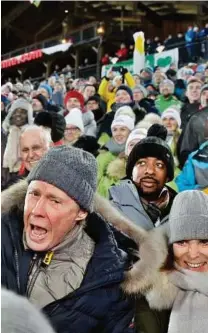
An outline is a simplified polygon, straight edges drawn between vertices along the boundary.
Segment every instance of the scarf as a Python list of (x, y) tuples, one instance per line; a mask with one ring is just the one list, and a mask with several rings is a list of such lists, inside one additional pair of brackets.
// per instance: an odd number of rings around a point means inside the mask
[(18, 172), (19, 169), (21, 164), (20, 158), (20, 154), (19, 143), (21, 132), (23, 128), (23, 127), (20, 128), (14, 125), (12, 125), (9, 130), (9, 134), (7, 140), (6, 148), (4, 153), (3, 162), (3, 168), (9, 168), (9, 172), (11, 173), (14, 172)]
[(161, 192), (157, 200), (155, 201), (148, 201), (141, 197), (140, 197), (145, 210), (150, 217), (153, 223), (157, 226), (160, 222), (159, 220), (161, 215), (161, 211), (167, 207), (169, 203), (170, 197), (168, 189), (165, 187), (164, 187)]
[(177, 270), (169, 274), (169, 281), (177, 287), (178, 291), (175, 299), (173, 305), (170, 317), (168, 333), (204, 333), (208, 332), (208, 272), (204, 273), (200, 272), (195, 272), (179, 268)]
[(116, 143), (114, 139), (112, 137), (107, 144), (105, 146), (112, 154), (116, 155), (116, 156), (125, 151), (125, 149), (126, 141), (124, 144), (120, 144)]

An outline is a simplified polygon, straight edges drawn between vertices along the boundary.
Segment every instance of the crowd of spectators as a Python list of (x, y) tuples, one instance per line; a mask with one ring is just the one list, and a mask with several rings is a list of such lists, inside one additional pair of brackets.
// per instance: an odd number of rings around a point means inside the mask
[[(194, 62), (182, 67), (172, 63), (166, 73), (158, 66), (154, 68), (146, 67), (133, 75), (121, 65), (116, 73), (112, 66), (100, 82), (93, 75), (86, 79), (70, 77), (68, 67), (60, 75), (58, 66), (50, 77), (41, 81), (6, 82), (1, 88), (1, 170), (3, 243), (2, 248), (2, 283), (4, 287), (28, 298), (36, 306), (43, 311), (57, 333), (71, 332), (88, 333), (98, 332), (177, 333), (187, 330), (191, 333), (199, 333), (207, 331), (208, 213), (208, 63), (197, 63), (190, 39), (196, 38), (198, 30), (190, 27), (185, 36), (187, 53)], [(17, 310), (11, 311), (12, 299), (27, 308), (27, 303), (4, 291), (4, 326), (10, 325), (8, 308), (14, 316)], [(128, 56), (127, 47), (123, 44), (116, 54), (121, 61)], [(171, 36), (164, 42), (167, 49), (171, 47)], [(29, 311), (39, 320), (35, 309), (28, 307)], [(44, 320), (44, 332), (52, 332)], [(36, 332), (42, 332), (37, 323)], [(204, 36), (208, 36), (206, 24)], [(155, 39), (155, 47), (160, 43)]]
[[(162, 41), (158, 36), (151, 38), (147, 38), (145, 41), (145, 54), (153, 54), (159, 52), (162, 46), (164, 51), (169, 50), (175, 48), (179, 48), (179, 60), (181, 64), (184, 64), (191, 61), (199, 61), (200, 58), (204, 58), (208, 59), (208, 24), (204, 24), (206, 25), (200, 29), (197, 25), (188, 27), (187, 31), (185, 33), (179, 32), (175, 36), (170, 34), (166, 39)], [(102, 65), (107, 65), (111, 63), (111, 58), (118, 57), (118, 62), (133, 58), (134, 44), (129, 44), (121, 43), (120, 48), (113, 54), (106, 52), (102, 58)]]

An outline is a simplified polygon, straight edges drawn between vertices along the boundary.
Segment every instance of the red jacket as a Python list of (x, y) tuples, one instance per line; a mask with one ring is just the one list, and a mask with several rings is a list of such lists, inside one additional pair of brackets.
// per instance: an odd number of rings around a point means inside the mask
[(119, 49), (116, 53), (116, 54), (120, 61), (121, 60), (125, 60), (127, 58), (128, 54), (128, 49), (126, 48), (122, 48), (124, 49)]
[(103, 56), (101, 60), (101, 63), (104, 65), (106, 65), (110, 63), (110, 60), (108, 56)]

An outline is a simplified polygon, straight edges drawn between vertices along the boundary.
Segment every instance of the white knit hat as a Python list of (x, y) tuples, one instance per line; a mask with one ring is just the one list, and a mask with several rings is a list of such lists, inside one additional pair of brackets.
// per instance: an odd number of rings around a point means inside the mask
[(160, 116), (152, 112), (151, 112), (146, 115), (145, 116), (143, 120), (150, 123), (151, 125), (156, 124), (162, 124), (162, 121)]
[(126, 115), (121, 115), (115, 118), (114, 119), (111, 125), (111, 130), (112, 130), (114, 126), (121, 126), (126, 127), (131, 131), (133, 130), (134, 126), (134, 121), (130, 116)]
[(126, 115), (132, 118), (134, 121), (135, 122), (136, 117), (134, 112), (130, 106), (126, 105), (123, 106), (117, 109), (117, 110), (115, 114), (114, 119), (118, 118), (117, 117), (122, 115)]
[(66, 125), (73, 125), (77, 127), (81, 130), (82, 133), (84, 133), (84, 126), (82, 117), (82, 113), (80, 109), (76, 108), (73, 108), (70, 112), (65, 118), (66, 122)]
[(179, 111), (172, 107), (170, 107), (168, 108), (163, 112), (161, 116), (162, 120), (167, 117), (169, 118), (169, 117), (173, 118), (177, 121), (179, 129), (181, 125), (181, 120)]
[(128, 146), (132, 140), (138, 139), (138, 141), (139, 141), (146, 137), (147, 135), (147, 129), (145, 128), (137, 128), (132, 131), (128, 137), (127, 142), (126, 140), (125, 153), (127, 156), (128, 152)]

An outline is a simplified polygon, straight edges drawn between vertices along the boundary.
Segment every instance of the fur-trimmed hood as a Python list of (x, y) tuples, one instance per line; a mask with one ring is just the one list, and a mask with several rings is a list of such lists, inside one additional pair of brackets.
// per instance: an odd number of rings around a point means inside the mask
[[(137, 226), (131, 221), (120, 213), (108, 200), (97, 194), (96, 193), (94, 203), (94, 211), (102, 216), (102, 217), (116, 228), (124, 233), (134, 240), (140, 250), (136, 255), (138, 255), (138, 261), (134, 264), (133, 268), (126, 273), (126, 279), (122, 286), (125, 292), (129, 294), (136, 293), (147, 288), (150, 283), (151, 277), (155, 268), (154, 262), (158, 261), (163, 262), (163, 258), (166, 254), (163, 255), (161, 260), (161, 255), (158, 244), (153, 246), (149, 239), (147, 231)], [(27, 180), (21, 180), (3, 192), (2, 193), (1, 204), (2, 213), (7, 213), (16, 207), (22, 212), (24, 208), (24, 203), (28, 185)], [(149, 264), (146, 263), (152, 262), (153, 265)], [(142, 249), (144, 244), (144, 250)], [(147, 247), (148, 251), (145, 251)]]
[(26, 110), (27, 112), (28, 120), (27, 122), (30, 126), (33, 122), (33, 111), (32, 106), (27, 100), (22, 98), (19, 98), (11, 104), (11, 107), (7, 115), (2, 124), (2, 127), (5, 133), (8, 133), (11, 126), (10, 121), (12, 116), (16, 109), (21, 108)]
[(125, 177), (126, 175), (126, 159), (125, 157), (119, 158), (121, 157), (117, 157), (117, 158), (109, 163), (107, 169), (106, 174), (110, 177), (115, 178), (119, 180)]
[[(167, 223), (157, 228), (147, 231), (139, 227), (123, 215), (106, 199), (97, 194), (96, 193), (94, 203), (94, 211), (115, 227), (118, 230), (124, 233), (134, 240), (138, 247), (138, 251), (135, 251), (134, 255), (138, 256), (138, 261), (136, 261), (131, 269), (125, 273), (125, 279), (121, 286), (123, 290), (126, 294), (134, 295), (143, 294), (146, 298), (151, 308), (159, 310), (172, 308), (172, 306), (178, 292), (179, 288), (174, 285), (169, 278), (167, 271), (162, 271), (161, 268), (164, 264), (167, 258), (168, 252), (168, 240), (169, 228)], [(2, 192), (2, 213), (7, 213), (11, 210), (16, 207), (22, 212), (24, 208), (24, 202), (28, 184), (26, 180), (22, 180), (13, 185), (8, 189)]]

